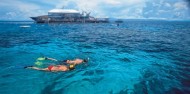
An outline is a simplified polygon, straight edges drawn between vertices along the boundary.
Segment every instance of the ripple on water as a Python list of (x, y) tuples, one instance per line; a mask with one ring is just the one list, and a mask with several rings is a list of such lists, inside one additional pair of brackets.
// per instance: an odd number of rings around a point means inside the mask
[[(0, 92), (7, 94), (13, 93), (16, 91), (24, 94), (28, 93), (56, 94), (100, 94), (104, 93), (119, 94), (158, 94), (173, 94), (177, 93), (188, 94), (190, 85), (189, 76), (189, 60), (190, 62), (189, 56), (190, 50), (189, 39), (190, 35), (189, 30), (190, 27), (189, 22), (157, 21), (128, 21), (123, 23), (118, 27), (111, 24), (38, 24), (30, 23), (31, 28), (24, 29), (19, 27), (22, 23), (0, 23), (0, 53), (1, 51), (0, 59), (1, 71), (0, 78)], [(76, 70), (60, 73), (55, 73), (41, 72), (33, 70), (28, 70), (16, 68), (8, 68), (11, 66), (18, 66), (31, 65), (37, 60), (35, 59), (41, 56), (46, 56), (55, 58), (60, 60), (67, 59), (73, 59), (77, 57), (82, 58), (90, 57), (90, 62), (86, 65), (78, 66)]]

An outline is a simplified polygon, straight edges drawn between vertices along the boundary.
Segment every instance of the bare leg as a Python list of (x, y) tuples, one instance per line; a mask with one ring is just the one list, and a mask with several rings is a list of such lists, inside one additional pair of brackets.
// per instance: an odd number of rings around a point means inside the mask
[(59, 61), (53, 58), (45, 57), (47, 60), (57, 61)]
[(32, 66), (34, 67), (26, 67), (29, 69), (39, 70), (44, 71), (49, 71), (48, 68), (40, 68), (36, 67)]

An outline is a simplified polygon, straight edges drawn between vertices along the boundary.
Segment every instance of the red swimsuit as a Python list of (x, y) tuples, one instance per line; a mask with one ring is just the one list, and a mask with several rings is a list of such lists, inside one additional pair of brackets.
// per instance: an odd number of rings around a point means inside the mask
[(54, 66), (53, 65), (49, 65), (51, 66), (48, 66), (49, 71), (51, 71)]
[[(49, 71), (52, 71), (52, 68), (55, 66), (51, 65), (49, 66), (48, 67)], [(58, 65), (54, 67), (58, 67), (58, 68), (62, 66)]]

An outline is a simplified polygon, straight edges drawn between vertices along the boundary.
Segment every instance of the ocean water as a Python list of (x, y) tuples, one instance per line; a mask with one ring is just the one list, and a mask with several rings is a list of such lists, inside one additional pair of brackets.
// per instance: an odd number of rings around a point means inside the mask
[[(32, 22), (0, 22), (0, 79), (0, 94), (16, 94), (14, 93), (23, 94), (190, 94), (190, 22), (186, 21), (126, 21), (118, 26), (114, 23), (88, 24), (36, 24)], [(46, 72), (22, 68), (28, 65), (33, 65), (37, 58), (42, 56), (52, 57), (59, 60), (81, 58), (90, 58), (88, 64), (77, 66), (75, 70), (64, 72)], [(57, 62), (51, 62), (43, 62), (44, 65), (53, 64), (57, 64)], [(21, 27), (26, 25), (31, 27)]]

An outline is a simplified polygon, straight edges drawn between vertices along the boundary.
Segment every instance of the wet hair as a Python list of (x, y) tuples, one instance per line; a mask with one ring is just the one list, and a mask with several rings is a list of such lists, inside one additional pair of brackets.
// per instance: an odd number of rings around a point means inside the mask
[(67, 62), (67, 60), (63, 60), (62, 62)]
[(84, 59), (83, 62), (88, 62), (88, 60)]
[(61, 60), (59, 64), (64, 65), (68, 64), (67, 63), (67, 60)]

